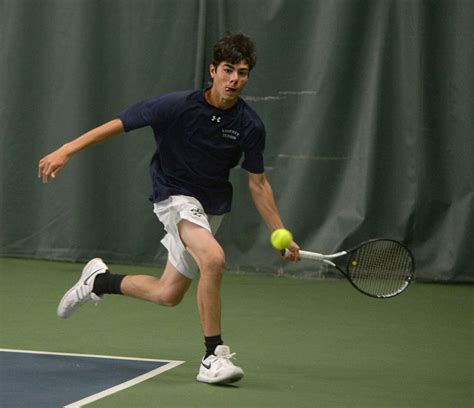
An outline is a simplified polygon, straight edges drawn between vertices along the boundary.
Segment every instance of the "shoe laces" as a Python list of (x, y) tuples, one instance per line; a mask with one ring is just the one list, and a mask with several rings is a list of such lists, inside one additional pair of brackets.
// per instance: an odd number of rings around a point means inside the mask
[(233, 353), (227, 354), (219, 356), (217, 356), (218, 359), (222, 359), (222, 361), (226, 364), (231, 363), (229, 364), (233, 364), (232, 360), (238, 360), (235, 358), (236, 354), (235, 352)]
[(234, 356), (238, 353), (233, 352), (235, 353), (227, 354), (229, 355), (225, 356), (225, 358), (229, 359), (229, 360), (234, 358)]

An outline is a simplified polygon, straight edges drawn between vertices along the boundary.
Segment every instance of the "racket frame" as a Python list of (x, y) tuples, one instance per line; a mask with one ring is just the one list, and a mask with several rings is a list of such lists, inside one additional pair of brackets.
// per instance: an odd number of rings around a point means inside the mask
[[(400, 294), (407, 289), (407, 288), (414, 279), (415, 261), (413, 255), (407, 246), (397, 240), (385, 238), (376, 238), (365, 241), (350, 249), (332, 254), (323, 254), (315, 252), (303, 250), (299, 251), (301, 259), (320, 261), (333, 267), (339, 271), (351, 284), (357, 290), (367, 296), (379, 299), (385, 299), (392, 298)], [(391, 241), (403, 247), (409, 255), (411, 259), (411, 266), (412, 264), (411, 273), (406, 278), (405, 283), (396, 291), (392, 293), (382, 295), (378, 295), (371, 293), (369, 293), (358, 287), (352, 280), (349, 274), (338, 265), (331, 260), (333, 259), (345, 256), (357, 250), (363, 246), (378, 241)], [(285, 249), (284, 254), (289, 253), (288, 249)]]

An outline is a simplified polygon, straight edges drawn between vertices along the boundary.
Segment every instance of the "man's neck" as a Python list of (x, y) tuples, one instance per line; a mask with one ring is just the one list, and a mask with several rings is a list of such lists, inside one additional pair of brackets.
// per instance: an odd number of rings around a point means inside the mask
[(237, 103), (238, 99), (233, 100), (221, 98), (217, 92), (216, 93), (213, 87), (212, 87), (207, 90), (206, 89), (205, 95), (206, 101), (211, 105), (219, 109), (226, 110), (231, 108)]

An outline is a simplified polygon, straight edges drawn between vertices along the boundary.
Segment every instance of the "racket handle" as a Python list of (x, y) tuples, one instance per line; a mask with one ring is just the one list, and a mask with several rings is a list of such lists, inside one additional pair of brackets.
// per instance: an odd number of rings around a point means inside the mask
[[(323, 261), (327, 262), (330, 259), (336, 258), (347, 254), (347, 251), (341, 251), (333, 254), (327, 255), (319, 253), (308, 251), (301, 250), (299, 251), (301, 259), (316, 260)], [(289, 250), (285, 248), (284, 253), (282, 250), (282, 255), (287, 255), (289, 252)], [(332, 261), (330, 264), (333, 265)]]
[[(313, 252), (306, 251), (302, 250), (299, 251), (301, 259), (318, 260), (323, 260), (325, 257), (325, 255)], [(285, 256), (289, 254), (291, 252), (287, 249), (281, 251), (282, 256)]]

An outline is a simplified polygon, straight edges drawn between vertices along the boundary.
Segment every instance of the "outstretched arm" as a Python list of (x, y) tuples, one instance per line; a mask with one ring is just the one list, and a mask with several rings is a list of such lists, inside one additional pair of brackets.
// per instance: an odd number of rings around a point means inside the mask
[[(279, 228), (285, 228), (282, 220), (274, 198), (273, 191), (269, 182), (264, 173), (261, 174), (249, 173), (248, 185), (254, 202), (256, 207), (271, 232)], [(285, 258), (289, 260), (296, 261), (300, 260), (299, 251), (299, 246), (293, 241), (288, 248), (290, 252)]]
[(89, 131), (44, 157), (39, 162), (38, 173), (38, 177), (42, 179), (43, 183), (47, 183), (50, 178), (55, 178), (58, 173), (65, 167), (69, 160), (74, 154), (87, 147), (103, 142), (112, 137), (120, 134), (124, 132), (123, 122), (119, 119), (115, 119)]

